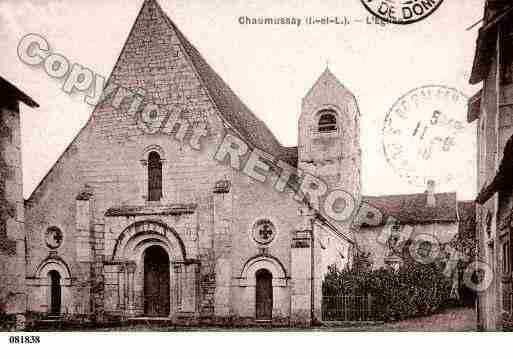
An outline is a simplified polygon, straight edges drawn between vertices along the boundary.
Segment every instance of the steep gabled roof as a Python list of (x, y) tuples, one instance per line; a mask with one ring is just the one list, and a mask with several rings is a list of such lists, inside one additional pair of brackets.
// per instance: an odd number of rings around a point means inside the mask
[(448, 193), (435, 193), (435, 206), (427, 206), (427, 193), (408, 194), (379, 196), (363, 196), (362, 201), (380, 210), (383, 215), (382, 224), (386, 222), (388, 217), (392, 216), (399, 220), (401, 223), (410, 224), (434, 222), (454, 222), (458, 221), (456, 192)]
[(205, 60), (195, 46), (191, 44), (185, 36), (161, 8), (155, 0), (147, 0), (147, 2), (155, 2), (160, 13), (176, 33), (183, 48), (192, 63), (194, 69), (199, 76), (207, 90), (210, 97), (213, 101), (224, 120), (250, 145), (258, 148), (278, 157), (284, 156), (284, 149), (274, 135), (265, 124), (264, 122), (257, 118), (253, 112), (246, 106), (226, 83), (217, 73)]
[[(235, 131), (249, 146), (258, 148), (296, 167), (297, 162), (294, 158), (293, 150), (283, 147), (265, 124), (254, 115), (204, 59), (197, 49), (193, 46), (166, 14), (155, 0), (145, 0), (139, 11), (111, 73), (106, 83), (116, 82), (120, 86), (129, 87), (136, 82), (128, 76), (130, 69), (123, 60), (127, 56), (125, 52), (132, 37), (137, 36), (137, 43), (143, 43), (140, 37), (150, 40), (156, 36), (148, 25), (149, 17), (148, 12), (157, 15), (150, 20), (155, 22), (155, 26), (162, 30), (161, 25), (171, 30), (159, 32), (160, 36), (175, 33), (181, 47), (193, 70), (201, 81), (214, 105), (227, 127)], [(31, 198), (45, 182), (47, 177), (62, 160), (70, 147), (69, 145), (29, 197)], [(95, 107), (88, 121), (75, 137), (71, 143), (75, 142), (83, 131), (89, 126), (96, 111), (103, 104), (101, 103)], [(155, 88), (145, 88), (150, 93), (160, 92), (164, 95), (167, 89)], [(151, 52), (143, 48), (141, 56), (150, 61)], [(166, 41), (164, 46), (170, 46), (170, 42)], [(152, 83), (158, 83), (157, 79), (153, 78)], [(168, 57), (172, 57), (171, 52)]]

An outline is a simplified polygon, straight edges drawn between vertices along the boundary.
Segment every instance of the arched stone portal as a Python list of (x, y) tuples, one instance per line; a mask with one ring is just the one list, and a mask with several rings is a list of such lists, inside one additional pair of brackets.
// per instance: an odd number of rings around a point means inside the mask
[(199, 265), (198, 261), (187, 257), (184, 243), (175, 229), (162, 222), (146, 220), (130, 224), (119, 236), (114, 248), (112, 259), (115, 264), (116, 268), (111, 269), (118, 274), (116, 280), (118, 292), (106, 301), (112, 301), (111, 308), (123, 310), (129, 316), (147, 316), (172, 317), (183, 312), (190, 314), (197, 311), (197, 294)]
[(132, 223), (122, 231), (117, 240), (113, 251), (112, 260), (137, 259), (141, 248), (147, 248), (149, 240), (159, 242), (167, 251), (171, 261), (184, 261), (186, 258), (186, 252), (184, 243), (178, 234), (174, 229), (163, 223), (157, 221), (147, 220)]
[(170, 312), (170, 263), (169, 258), (165, 250), (156, 244), (147, 248), (144, 252), (144, 288), (143, 292), (144, 298), (144, 314), (148, 316), (154, 316), (161, 317), (168, 316)]
[(47, 258), (40, 263), (31, 277), (27, 279), (27, 285), (32, 292), (31, 297), (38, 300), (29, 300), (29, 308), (35, 311), (44, 312), (50, 315), (57, 315), (75, 313), (76, 309), (75, 303), (72, 299), (71, 291), (72, 287), (72, 279), (70, 270), (68, 266), (60, 257), (54, 256)]
[(233, 284), (238, 303), (235, 305), (237, 314), (243, 317), (251, 317), (257, 320), (273, 320), (288, 317), (290, 312), (290, 290), (288, 282), (290, 278), (287, 274), (285, 268), (278, 258), (267, 255), (260, 255), (249, 258), (243, 266), (239, 276), (234, 279)]

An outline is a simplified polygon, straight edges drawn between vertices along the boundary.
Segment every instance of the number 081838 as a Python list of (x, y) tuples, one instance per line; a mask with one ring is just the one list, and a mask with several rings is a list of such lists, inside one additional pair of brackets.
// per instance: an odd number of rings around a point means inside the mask
[(40, 343), (40, 337), (38, 336), (26, 336), (17, 335), (13, 336), (9, 336), (9, 343), (12, 344), (36, 344)]

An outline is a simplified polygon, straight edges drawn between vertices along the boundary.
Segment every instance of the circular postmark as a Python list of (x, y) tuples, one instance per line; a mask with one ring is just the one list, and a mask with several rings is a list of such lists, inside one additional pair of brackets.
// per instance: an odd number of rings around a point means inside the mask
[(446, 187), (453, 189), (461, 187), (468, 179), (474, 169), (475, 134), (471, 126), (466, 126), (466, 120), (468, 97), (456, 89), (437, 85), (420, 87), (409, 92), (396, 101), (387, 114), (382, 131), (383, 148), (386, 159), (395, 171), (413, 185), (425, 187), (429, 180)]
[(408, 24), (417, 22), (427, 17), (437, 10), (439, 6), (443, 3), (443, 0), (361, 0), (364, 6), (375, 16), (385, 21), (396, 24)]

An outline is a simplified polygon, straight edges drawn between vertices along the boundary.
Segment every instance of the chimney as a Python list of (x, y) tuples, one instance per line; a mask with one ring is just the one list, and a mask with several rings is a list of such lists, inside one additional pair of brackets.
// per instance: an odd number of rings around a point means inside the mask
[(427, 206), (430, 207), (434, 207), (436, 206), (435, 191), (435, 181), (433, 180), (428, 180), (427, 183), (426, 195), (427, 199)]

